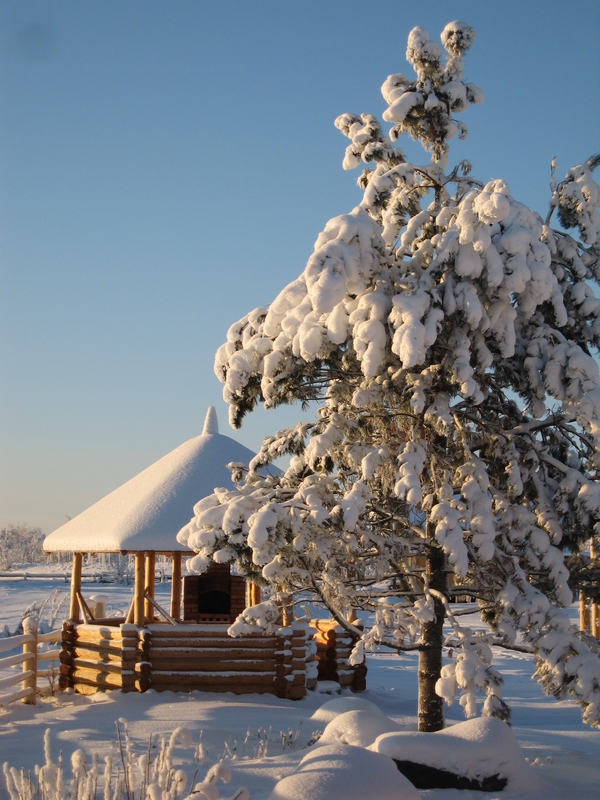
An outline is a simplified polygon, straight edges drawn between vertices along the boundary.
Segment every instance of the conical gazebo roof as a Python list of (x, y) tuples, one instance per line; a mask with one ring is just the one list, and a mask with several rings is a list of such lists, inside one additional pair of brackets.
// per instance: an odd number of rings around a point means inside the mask
[(192, 518), (194, 505), (217, 487), (232, 487), (231, 475), (226, 465), (233, 461), (247, 464), (254, 456), (253, 452), (233, 439), (219, 433), (215, 408), (211, 406), (208, 410), (202, 434), (184, 443), (46, 537), (43, 544), (45, 552), (157, 552), (161, 553), (190, 552), (188, 548), (177, 541), (177, 533)]

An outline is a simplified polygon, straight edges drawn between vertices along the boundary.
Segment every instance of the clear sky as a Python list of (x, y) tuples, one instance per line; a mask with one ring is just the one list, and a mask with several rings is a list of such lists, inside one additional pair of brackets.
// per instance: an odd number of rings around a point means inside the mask
[[(222, 431), (257, 449), (263, 435), (296, 419), (299, 409), (253, 413), (237, 433), (227, 428), (227, 412), (211, 365), (229, 325), (255, 306), (264, 305), (302, 271), (316, 237), (330, 217), (351, 210), (360, 200), (356, 173), (340, 168), (347, 140), (332, 126), (340, 112), (381, 114), (385, 107), (379, 87), (390, 72), (411, 72), (404, 58), (409, 30), (419, 24), (437, 38), (447, 21), (460, 18), (474, 27), (478, 36), (466, 59), (465, 75), (485, 92), (485, 102), (460, 116), (470, 126), (469, 138), (452, 146), (450, 162), (469, 158), (479, 179), (505, 178), (515, 197), (546, 214), (550, 160), (557, 155), (559, 180), (567, 169), (600, 149), (600, 4), (597, 0), (493, 2), (346, 0), (175, 2), (89, 0), (85, 2), (4, 2), (0, 6), (0, 526), (24, 521), (51, 531), (185, 440), (200, 433), (208, 405), (216, 405)], [(410, 158), (424, 164), (428, 156), (410, 141), (404, 147)]]

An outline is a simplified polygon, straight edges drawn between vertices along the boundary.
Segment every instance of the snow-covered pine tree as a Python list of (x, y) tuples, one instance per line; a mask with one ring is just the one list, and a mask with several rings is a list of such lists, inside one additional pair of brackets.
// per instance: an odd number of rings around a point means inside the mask
[[(591, 178), (599, 156), (572, 169), (558, 186), (552, 173), (551, 209), (545, 220), (514, 199), (502, 179), (483, 185), (471, 177), (467, 161), (447, 170), (448, 140), (468, 130), (455, 116), (483, 98), (479, 89), (463, 80), (463, 57), (476, 35), (468, 25), (453, 21), (441, 33), (447, 58), (421, 27), (410, 31), (407, 54), (417, 79), (392, 74), (381, 88), (388, 107), (382, 117), (393, 126), (387, 139), (374, 116), (343, 114), (335, 124), (350, 140), (343, 167), (366, 166), (358, 181), (365, 194), (358, 208), (327, 223), (301, 276), (283, 289), (268, 308), (257, 308), (232, 326), (214, 361), (235, 428), (259, 400), (267, 407), (298, 401), (320, 403), (315, 424), (300, 424), (265, 441), (247, 474), (234, 465), (239, 481), (237, 490), (219, 490), (196, 505), (193, 520), (178, 536), (198, 552), (191, 565), (201, 572), (213, 561), (235, 561), (243, 572), (284, 591), (306, 590), (322, 600), (337, 620), (358, 635), (346, 613), (349, 608), (375, 610), (376, 624), (357, 647), (377, 641), (419, 651), (419, 729), (433, 731), (443, 727), (443, 698), (451, 702), (457, 693), (468, 717), (476, 713), (475, 689), (486, 692), (483, 714), (508, 715), (500, 694), (501, 677), (491, 666), (491, 644), (534, 651), (537, 677), (547, 693), (579, 702), (586, 723), (600, 724), (600, 662), (597, 643), (571, 626), (563, 608), (572, 601), (562, 549), (600, 532), (600, 371), (591, 353), (600, 345), (600, 302), (590, 284), (599, 282), (599, 188)], [(489, 633), (480, 634), (462, 626), (449, 605), (456, 596), (474, 599)], [(426, 166), (408, 163), (394, 142), (404, 132), (419, 140), (432, 155)], [(282, 454), (293, 456), (284, 475), (265, 477), (263, 467)], [(237, 629), (270, 619), (267, 606), (233, 626)], [(453, 647), (455, 659), (442, 667), (443, 644)], [(454, 633), (444, 644), (442, 623), (449, 618)], [(575, 234), (549, 227), (554, 210), (562, 226)]]

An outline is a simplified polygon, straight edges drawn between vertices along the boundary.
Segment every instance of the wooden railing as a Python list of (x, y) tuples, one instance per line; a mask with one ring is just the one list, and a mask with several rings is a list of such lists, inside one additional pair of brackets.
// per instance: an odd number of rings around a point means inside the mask
[(44, 652), (38, 652), (39, 643), (61, 642), (61, 631), (58, 630), (43, 634), (38, 634), (36, 619), (31, 617), (23, 620), (24, 634), (17, 636), (12, 636), (0, 641), (0, 653), (10, 652), (18, 647), (23, 648), (21, 653), (0, 658), (0, 671), (17, 665), (22, 664), (22, 672), (0, 678), (0, 706), (6, 707), (11, 703), (20, 700), (29, 704), (36, 704), (38, 677), (46, 677), (51, 679), (55, 673), (53, 665), (39, 670), (38, 661), (54, 661), (58, 663), (61, 648), (50, 649)]

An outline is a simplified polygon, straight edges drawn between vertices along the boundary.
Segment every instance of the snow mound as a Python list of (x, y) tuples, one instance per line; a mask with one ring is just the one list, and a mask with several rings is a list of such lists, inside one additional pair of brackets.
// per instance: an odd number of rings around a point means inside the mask
[(512, 729), (505, 723), (495, 718), (478, 718), (457, 724), (435, 733), (403, 732), (382, 734), (368, 749), (400, 761), (408, 761), (461, 775), (468, 778), (478, 780), (495, 775), (508, 780), (508, 785), (512, 791), (535, 791), (540, 788), (540, 782), (527, 763)]
[(339, 694), (341, 690), (341, 686), (338, 681), (328, 680), (319, 681), (314, 691), (321, 694)]
[(382, 715), (380, 711), (376, 713), (369, 710), (352, 710), (338, 715), (328, 723), (320, 740), (323, 744), (341, 743), (361, 747), (366, 747), (374, 743), (376, 739), (386, 733), (402, 731), (401, 726), (389, 718)]
[(330, 700), (317, 709), (310, 719), (311, 722), (319, 723), (326, 726), (337, 716), (346, 712), (351, 711), (362, 710), (381, 715), (382, 713), (378, 706), (371, 702), (362, 698), (356, 697), (338, 697)]
[(397, 769), (393, 761), (385, 756), (364, 749), (341, 744), (319, 747), (304, 757), (295, 772), (278, 782), (268, 800), (420, 800), (420, 794), (415, 788)]

